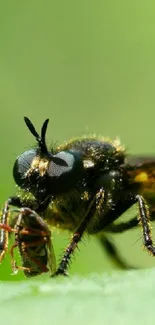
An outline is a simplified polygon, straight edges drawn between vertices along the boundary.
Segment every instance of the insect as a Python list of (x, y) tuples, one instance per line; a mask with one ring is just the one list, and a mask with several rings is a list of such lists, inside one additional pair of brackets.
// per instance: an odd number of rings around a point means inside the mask
[[(3, 255), (8, 245), (8, 233), (14, 233), (15, 237), (14, 243), (11, 247), (10, 251), (12, 268), (14, 274), (19, 270), (23, 270), (27, 277), (31, 277), (49, 271), (51, 276), (55, 269), (55, 257), (53, 248), (51, 240), (51, 232), (48, 226), (40, 216), (34, 211), (28, 208), (21, 208), (17, 210), (18, 214), (13, 220), (13, 228), (8, 223), (8, 215), (9, 213), (7, 201), (3, 211), (3, 224), (1, 224), (1, 239), (3, 238), (5, 245), (3, 248), (1, 256)], [(14, 249), (18, 247), (22, 261), (22, 266), (18, 266), (14, 258)]]
[[(37, 146), (24, 152), (16, 160), (13, 169), (13, 176), (15, 181), (19, 188), (19, 192), (17, 196), (10, 197), (7, 201), (7, 207), (14, 206), (20, 208), (29, 209), (29, 216), (39, 214), (40, 217), (36, 217), (36, 223), (42, 218), (43, 222), (39, 221), (39, 225), (41, 225), (41, 230), (45, 231), (44, 221), (50, 226), (54, 226), (69, 230), (73, 233), (70, 241), (65, 249), (62, 257), (54, 275), (66, 275), (73, 255), (84, 234), (84, 233), (97, 234), (101, 244), (107, 251), (122, 267), (126, 267), (125, 263), (121, 260), (116, 248), (112, 243), (109, 237), (108, 233), (117, 233), (122, 232), (137, 226), (139, 222), (142, 229), (143, 238), (143, 242), (148, 251), (155, 255), (155, 248), (153, 244), (151, 236), (150, 219), (154, 220), (155, 200), (155, 159), (142, 157), (137, 158), (127, 157), (125, 150), (118, 140), (112, 141), (104, 139), (100, 137), (91, 137), (72, 140), (52, 149), (48, 149), (45, 141), (48, 119), (44, 121), (40, 136), (31, 121), (25, 116), (25, 123), (31, 133), (35, 138), (37, 142)], [(0, 244), (1, 260), (4, 255), (6, 250), (6, 241), (7, 231), (3, 228), (11, 222), (7, 218), (7, 213), (4, 209), (1, 220), (1, 239)], [(116, 224), (115, 221), (136, 202), (138, 205), (138, 211), (139, 217), (135, 216), (129, 221), (126, 221)], [(20, 246), (20, 253), (23, 260), (23, 265), (26, 266), (24, 252)], [(35, 240), (31, 232), (31, 241)], [(32, 223), (27, 221), (29, 227)], [(45, 263), (40, 263), (47, 265), (47, 257)], [(38, 227), (33, 226), (34, 231)], [(45, 249), (45, 244), (43, 241), (43, 246)], [(22, 242), (21, 236), (19, 242)], [(42, 262), (40, 255), (39, 260)], [(38, 267), (40, 273), (40, 266)]]

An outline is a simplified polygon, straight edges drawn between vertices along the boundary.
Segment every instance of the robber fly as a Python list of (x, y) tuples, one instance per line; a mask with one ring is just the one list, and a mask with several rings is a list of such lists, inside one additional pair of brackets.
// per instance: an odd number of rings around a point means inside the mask
[[(125, 267), (125, 263), (120, 258), (115, 247), (111, 242), (107, 234), (108, 232), (117, 233), (130, 229), (140, 224), (143, 235), (143, 242), (148, 251), (155, 255), (155, 248), (153, 244), (151, 236), (150, 219), (154, 219), (155, 195), (155, 159), (149, 160), (143, 158), (135, 161), (127, 157), (125, 150), (118, 140), (112, 141), (99, 137), (91, 137), (72, 140), (52, 149), (48, 149), (46, 143), (45, 138), (48, 122), (48, 118), (43, 124), (40, 136), (30, 120), (26, 116), (24, 120), (30, 132), (35, 138), (37, 142), (37, 146), (24, 152), (16, 160), (13, 169), (13, 176), (15, 181), (19, 188), (19, 192), (17, 196), (11, 197), (6, 201), (6, 211), (11, 206), (30, 209), (29, 215), (39, 214), (43, 221), (48, 223), (49, 226), (54, 226), (69, 230), (73, 233), (70, 241), (65, 249), (60, 262), (54, 275), (67, 274), (68, 268), (73, 254), (82, 238), (85, 233), (94, 234), (98, 234), (100, 242), (121, 266)], [(116, 224), (115, 221), (136, 202), (138, 205), (138, 213), (139, 217), (133, 217), (130, 221), (126, 221)], [(6, 235), (5, 225), (6, 213), (2, 213), (1, 228), (1, 259), (4, 255), (6, 250)], [(23, 264), (25, 267), (24, 252), (20, 249), (20, 254), (24, 261)], [(45, 230), (42, 226), (40, 222), (41, 230)], [(47, 257), (44, 264), (47, 265)], [(31, 238), (32, 243), (35, 238)], [(8, 219), (7, 224), (11, 223)], [(31, 213), (31, 210), (36, 211)]]

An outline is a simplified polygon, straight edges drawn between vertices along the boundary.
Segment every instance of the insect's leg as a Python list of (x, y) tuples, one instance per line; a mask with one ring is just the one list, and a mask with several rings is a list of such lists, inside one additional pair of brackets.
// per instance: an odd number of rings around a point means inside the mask
[[(16, 274), (17, 273), (20, 268), (21, 270), (21, 267), (17, 265), (17, 264), (14, 258), (14, 250), (17, 246), (18, 248), (19, 243), (17, 241), (11, 246), (10, 251), (11, 259), (11, 263), (13, 274)], [(23, 271), (23, 268), (22, 269)]]
[(137, 195), (136, 198), (137, 202), (138, 200), (139, 208), (139, 220), (142, 227), (143, 233), (143, 239), (144, 245), (149, 252), (151, 252), (155, 257), (155, 247), (153, 244), (153, 242), (151, 236), (151, 228), (150, 224), (149, 209), (144, 199), (141, 195)]
[[(143, 233), (143, 237), (144, 245), (148, 251), (150, 251), (154, 256), (155, 254), (155, 247), (153, 244), (153, 242), (151, 236), (151, 229), (150, 222), (149, 209), (144, 199), (141, 195), (137, 195), (134, 197), (132, 197), (132, 202), (133, 204), (137, 202), (138, 202), (139, 208), (139, 218), (134, 218), (126, 222), (118, 224), (115, 224), (113, 223), (109, 225), (105, 228), (107, 232), (118, 233), (131, 229), (135, 227), (140, 223), (142, 227)], [(111, 256), (116, 258), (118, 255), (114, 254), (116, 253), (114, 251), (111, 255)], [(117, 213), (117, 205), (114, 212)], [(106, 243), (103, 243), (103, 247), (105, 244)], [(112, 251), (114, 249), (111, 249), (111, 253)]]
[(7, 251), (8, 245), (8, 232), (12, 232), (13, 230), (9, 225), (9, 203), (10, 202), (6, 201), (3, 209), (2, 212), (0, 219), (0, 262), (1, 262), (4, 256), (6, 251)]
[[(13, 229), (15, 233), (15, 241), (13, 245), (12, 245), (10, 249), (11, 261), (12, 268), (13, 274), (16, 274), (17, 273), (19, 269), (26, 270), (24, 269), (17, 265), (17, 264), (14, 258), (14, 253), (15, 247), (16, 249), (19, 245), (18, 238), (17, 240), (18, 236), (18, 230), (16, 227)], [(20, 223), (20, 214), (16, 219), (16, 224)], [(28, 271), (29, 271), (29, 269), (25, 269)]]
[(107, 255), (113, 260), (116, 266), (122, 269), (135, 269), (135, 267), (127, 264), (127, 263), (123, 261), (123, 259), (119, 254), (116, 247), (109, 237), (110, 236), (107, 236), (103, 233), (101, 233), (98, 238), (104, 250), (106, 250)]
[(104, 200), (104, 190), (101, 188), (98, 193), (94, 196), (89, 205), (85, 215), (81, 223), (77, 228), (72, 237), (69, 244), (65, 250), (65, 251), (59, 265), (57, 270), (53, 276), (62, 274), (63, 275), (67, 275), (67, 271), (70, 263), (71, 258), (76, 248), (82, 237), (82, 236), (86, 229), (90, 221), (93, 217), (96, 211), (96, 209), (100, 210)]
[(5, 203), (4, 207), (2, 211), (2, 213), (0, 217), (0, 262), (1, 262), (4, 256), (6, 251), (7, 251), (8, 245), (8, 233), (14, 231), (12, 227), (10, 227), (10, 223), (9, 216), (10, 212), (9, 211), (10, 205), (19, 205), (20, 207), (20, 199), (17, 197), (10, 197)]
[[(155, 247), (152, 240), (151, 236), (151, 232), (150, 219), (152, 219), (152, 213), (150, 218), (148, 207), (144, 199), (141, 195), (136, 195), (129, 198), (130, 203), (130, 207), (133, 204), (137, 202), (139, 206), (139, 218), (134, 218), (126, 222), (122, 222), (118, 224), (111, 223), (105, 227), (106, 232), (116, 233), (120, 233), (133, 228), (137, 226), (140, 223), (142, 227), (143, 231), (143, 237), (144, 245), (147, 249), (149, 251), (154, 255), (155, 255)], [(101, 237), (100, 242), (101, 242), (103, 247), (106, 248), (107, 252), (110, 253), (111, 251), (111, 256), (116, 259), (118, 256), (115, 250), (114, 249), (114, 245), (113, 247), (105, 242), (104, 238), (102, 239)], [(112, 212), (118, 215), (118, 211), (120, 206), (120, 204), (118, 204), (118, 209), (116, 204), (115, 208), (116, 209)], [(123, 261), (122, 267), (124, 263), (124, 267), (126, 265)], [(119, 259), (120, 261), (120, 256)]]
[[(151, 236), (151, 230), (150, 219), (152, 219), (153, 221), (152, 215), (150, 212), (145, 200), (144, 199), (141, 195), (135, 195), (135, 197), (132, 197), (131, 200), (132, 204), (136, 203), (137, 202), (139, 206), (139, 218), (137, 218), (137, 224), (140, 223), (142, 227), (143, 233), (143, 239), (144, 245), (148, 251), (150, 251), (155, 257), (155, 247), (153, 244), (153, 242)], [(107, 226), (110, 228), (111, 226), (111, 230), (113, 227), (113, 231), (111, 232), (121, 232), (121, 228), (123, 229), (122, 231), (130, 229), (136, 226), (136, 219), (130, 219), (132, 220), (124, 224)]]

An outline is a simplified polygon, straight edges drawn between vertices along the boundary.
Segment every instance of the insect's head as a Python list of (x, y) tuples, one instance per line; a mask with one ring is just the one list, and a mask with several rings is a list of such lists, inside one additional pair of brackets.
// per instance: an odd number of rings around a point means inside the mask
[(45, 199), (48, 195), (58, 195), (63, 193), (71, 189), (77, 182), (81, 176), (81, 173), (83, 173), (83, 163), (81, 157), (75, 153), (71, 151), (60, 151), (54, 155), (48, 150), (45, 139), (48, 124), (49, 120), (45, 120), (41, 129), (41, 135), (38, 134), (35, 128), (30, 120), (26, 117), (24, 117), (25, 122), (29, 130), (35, 138), (37, 142), (37, 147), (26, 151), (24, 153), (17, 157), (13, 169), (13, 173), (14, 179), (17, 185), (21, 188), (32, 193), (37, 199), (41, 201)]

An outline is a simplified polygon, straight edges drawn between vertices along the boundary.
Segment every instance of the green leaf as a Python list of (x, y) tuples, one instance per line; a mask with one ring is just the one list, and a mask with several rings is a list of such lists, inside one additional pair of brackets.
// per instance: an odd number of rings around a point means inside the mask
[(109, 274), (104, 273), (103, 275), (94, 274), (88, 277), (76, 277), (76, 276), (64, 278), (62, 277), (51, 279), (45, 276), (41, 276), (35, 279), (16, 282), (0, 282), (0, 289), (1, 295), (0, 298), (0, 313), (1, 323), (16, 325), (21, 324), (53, 325), (58, 324), (77, 325), (75, 324), (85, 325), (102, 324), (106, 325), (111, 324), (119, 325), (150, 324), (154, 324), (155, 320), (154, 304), (155, 302), (155, 269), (143, 270), (123, 272), (116, 272)]

